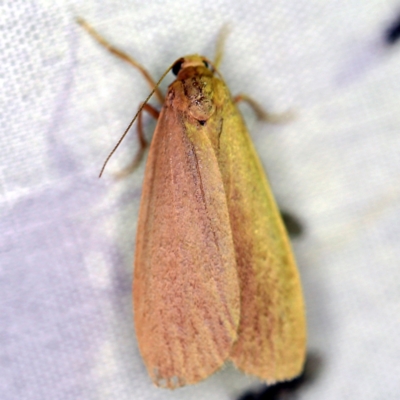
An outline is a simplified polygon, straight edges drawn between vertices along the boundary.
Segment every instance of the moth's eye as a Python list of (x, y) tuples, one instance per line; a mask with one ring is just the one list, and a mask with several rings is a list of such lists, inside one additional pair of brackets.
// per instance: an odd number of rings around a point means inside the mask
[(180, 59), (176, 61), (172, 68), (172, 72), (176, 77), (181, 69), (183, 62), (184, 64), (184, 59)]
[(207, 69), (209, 69), (209, 65), (207, 61), (203, 60), (203, 63)]

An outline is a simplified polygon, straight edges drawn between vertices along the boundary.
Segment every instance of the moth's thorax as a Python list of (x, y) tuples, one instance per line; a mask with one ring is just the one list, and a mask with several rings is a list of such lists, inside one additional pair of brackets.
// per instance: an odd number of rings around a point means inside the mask
[(184, 68), (180, 71), (175, 81), (170, 86), (167, 95), (170, 105), (190, 114), (190, 116), (199, 121), (205, 121), (209, 119), (215, 111), (214, 96), (216, 79), (211, 71), (204, 65), (191, 65)]

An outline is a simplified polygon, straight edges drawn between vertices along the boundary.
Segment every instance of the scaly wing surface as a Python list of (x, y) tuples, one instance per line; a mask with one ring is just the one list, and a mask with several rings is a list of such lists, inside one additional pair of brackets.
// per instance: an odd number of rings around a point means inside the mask
[(225, 192), (215, 153), (199, 123), (188, 136), (186, 126), (186, 115), (164, 104), (150, 148), (144, 181), (137, 233), (133, 291), (135, 327), (140, 351), (150, 375), (157, 385), (172, 388), (200, 381), (219, 369), (229, 356), (233, 344), (237, 337), (240, 308), (239, 301), (239, 289), (232, 235)]
[(236, 255), (241, 292), (241, 315), (237, 341), (232, 349), (231, 358), (237, 367), (245, 372), (256, 376), (270, 383), (291, 379), (301, 373), (305, 359), (306, 329), (303, 298), (301, 284), (289, 240), (264, 172), (241, 116), (229, 97), (225, 99), (222, 128), (219, 138), (218, 160), (223, 178), (227, 199)]

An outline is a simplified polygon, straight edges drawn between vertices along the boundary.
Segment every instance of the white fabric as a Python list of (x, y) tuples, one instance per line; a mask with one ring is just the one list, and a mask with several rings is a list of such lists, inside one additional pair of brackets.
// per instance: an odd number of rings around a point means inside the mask
[[(398, 399), (400, 391), (400, 267), (400, 185), (400, 44), (388, 49), (381, 41), (382, 33), (398, 11), (398, 1), (367, 0), (330, 2), (205, 0), (201, 1), (36, 1), (10, 0), (1, 4), (0, 70), (1, 74), (0, 251), (0, 396), (2, 400), (181, 399), (235, 399), (249, 386), (258, 387), (259, 383), (229, 366), (202, 383), (172, 392), (155, 388), (149, 380), (138, 351), (133, 327), (131, 286), (135, 231), (144, 165), (126, 180), (114, 181), (111, 176), (131, 160), (137, 148), (134, 130), (116, 153), (101, 180), (97, 179), (101, 164), (150, 90), (138, 72), (103, 50), (74, 21), (75, 16), (83, 16), (110, 41), (133, 55), (157, 79), (173, 61), (184, 54), (199, 53), (212, 57), (216, 38), (223, 23), (230, 25), (221, 71), (233, 94), (245, 92), (271, 111), (296, 110), (296, 120), (277, 127), (258, 122), (246, 106), (241, 107), (281, 208), (292, 211), (305, 225), (305, 235), (293, 241), (306, 296), (310, 348), (323, 362), (316, 380), (298, 390), (297, 398), (311, 400), (366, 399)], [(154, 123), (149, 121), (146, 128), (150, 137)]]

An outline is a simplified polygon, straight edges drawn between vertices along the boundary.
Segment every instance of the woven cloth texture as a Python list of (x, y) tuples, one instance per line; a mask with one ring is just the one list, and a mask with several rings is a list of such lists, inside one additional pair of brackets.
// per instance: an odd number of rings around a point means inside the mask
[[(307, 310), (309, 353), (318, 360), (314, 378), (298, 389), (295, 398), (311, 400), (398, 399), (400, 395), (400, 109), (400, 43), (388, 47), (383, 40), (384, 32), (400, 11), (397, 0), (314, 2), (303, 0), (247, 1), (215, 0), (194, 1), (40, 1), (6, 0), (0, 4), (0, 120), (0, 396), (2, 400), (93, 400), (236, 399), (248, 389), (259, 390), (261, 383), (228, 365), (203, 383), (171, 392), (153, 387), (139, 354), (133, 324), (131, 288), (135, 235), (144, 164), (125, 180), (115, 180), (113, 176), (131, 161), (138, 147), (134, 128), (112, 159), (100, 181), (97, 177), (103, 162), (150, 90), (147, 84), (136, 70), (103, 49), (74, 22), (77, 16), (83, 17), (111, 42), (132, 55), (157, 79), (174, 60), (186, 54), (200, 53), (213, 58), (218, 33), (226, 23), (230, 29), (220, 70), (232, 94), (246, 93), (271, 112), (294, 111), (294, 120), (274, 126), (258, 121), (249, 106), (240, 106), (281, 209), (291, 213), (303, 224), (303, 234), (292, 240), (304, 287)], [(146, 134), (149, 139), (156, 123), (145, 117)], [(164, 91), (173, 78), (169, 75), (161, 86)]]

